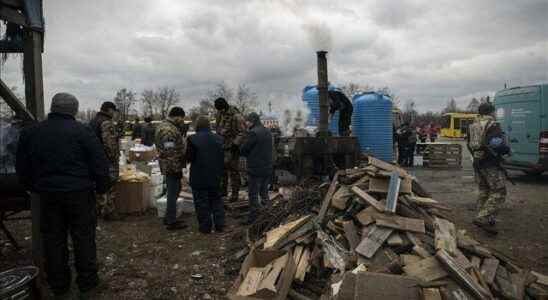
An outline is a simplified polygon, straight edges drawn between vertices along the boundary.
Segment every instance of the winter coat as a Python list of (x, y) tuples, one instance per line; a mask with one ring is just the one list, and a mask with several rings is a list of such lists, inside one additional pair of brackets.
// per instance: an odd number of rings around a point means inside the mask
[(263, 177), (271, 176), (273, 167), (273, 138), (270, 130), (264, 127), (259, 121), (249, 130), (246, 141), (241, 148), (241, 155), (247, 157), (247, 166), (248, 174), (252, 176)]
[(98, 112), (94, 118), (89, 122), (89, 126), (93, 131), (103, 146), (106, 155), (111, 164), (117, 166), (119, 162), (120, 151), (119, 142), (119, 138), (114, 121), (111, 116), (103, 112)]
[(187, 154), (186, 155), (187, 161), (191, 164), (190, 169), (190, 185), (194, 190), (213, 189), (217, 190), (220, 189), (224, 168), (224, 162), (223, 139), (220, 135), (215, 134), (206, 129), (202, 129), (188, 138)]
[(23, 130), (21, 134), (17, 151), (17, 160), (16, 165), (17, 173), (21, 181), (28, 189), (39, 192), (63, 192), (80, 191), (95, 188), (98, 193), (103, 193), (109, 188), (109, 180), (108, 161), (98, 139), (86, 126), (75, 120), (71, 115), (51, 113), (46, 120)]
[(155, 135), (155, 143), (159, 153), (159, 161), (162, 174), (167, 175), (176, 175), (181, 173), (185, 163), (184, 156), (186, 149), (186, 144), (181, 132), (177, 125), (176, 125), (169, 119), (160, 124)]

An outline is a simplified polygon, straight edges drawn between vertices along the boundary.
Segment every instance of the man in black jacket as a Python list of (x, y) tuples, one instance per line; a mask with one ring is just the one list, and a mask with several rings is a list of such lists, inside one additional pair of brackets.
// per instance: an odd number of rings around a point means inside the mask
[(190, 170), (190, 185), (192, 189), (197, 218), (199, 225), (199, 231), (205, 234), (211, 233), (212, 227), (212, 219), (216, 233), (224, 231), (224, 209), (221, 191), (221, 182), (223, 177), (224, 165), (224, 158), (223, 141), (222, 137), (210, 131), (210, 123), (208, 118), (201, 116), (196, 120), (196, 133), (188, 138), (186, 158), (191, 165)]
[(96, 232), (96, 207), (95, 192), (102, 193), (108, 191), (109, 183), (108, 162), (104, 152), (96, 136), (86, 127), (74, 119), (78, 109), (78, 101), (74, 96), (66, 93), (59, 93), (54, 96), (51, 105), (51, 112), (46, 120), (24, 130), (21, 135), (17, 153), (16, 168), (20, 179), (27, 189), (39, 194), (41, 203), (41, 232), (44, 244), (45, 265), (48, 282), (53, 292), (60, 297), (69, 292), (71, 283), (71, 274), (68, 262), (69, 255), (66, 235), (70, 232), (74, 249), (75, 267), (78, 274), (76, 281), (81, 292), (85, 293), (94, 289), (98, 283), (95, 236)]
[(155, 133), (155, 129), (153, 124), (152, 126), (152, 118), (150, 117), (145, 117), (145, 124), (142, 129), (142, 143), (146, 146), (152, 146), (154, 143)]
[[(268, 204), (269, 199), (268, 192), (273, 166), (273, 139), (270, 130), (264, 127), (258, 114), (254, 113), (250, 113), (246, 119), (246, 124), (249, 130), (246, 142), (241, 146), (241, 154), (247, 158), (248, 182), (248, 194), (250, 206), (250, 211), (248, 220), (243, 224), (248, 225), (254, 223), (257, 217), (257, 213), (260, 206)], [(261, 199), (259, 202), (259, 195)]]

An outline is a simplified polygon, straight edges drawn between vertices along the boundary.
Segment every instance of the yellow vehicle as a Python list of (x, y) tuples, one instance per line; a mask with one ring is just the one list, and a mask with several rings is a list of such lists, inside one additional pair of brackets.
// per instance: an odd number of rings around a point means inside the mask
[(442, 118), (442, 126), (440, 134), (442, 137), (453, 138), (464, 138), (466, 135), (468, 127), (474, 120), (478, 115), (477, 113), (445, 113)]

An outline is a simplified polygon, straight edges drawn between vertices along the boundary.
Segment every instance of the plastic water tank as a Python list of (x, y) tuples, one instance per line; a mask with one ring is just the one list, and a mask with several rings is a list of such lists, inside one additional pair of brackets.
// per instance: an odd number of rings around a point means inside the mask
[(353, 135), (357, 137), (360, 145), (360, 150), (364, 153), (370, 154), (379, 159), (389, 162), (393, 160), (393, 133), (392, 110), (392, 101), (387, 96), (374, 92), (369, 92), (354, 96), (353, 100), (354, 110), (352, 121), (352, 127)]
[[(319, 98), (319, 92), (316, 85), (309, 85), (304, 88), (303, 93), (303, 100), (307, 105), (310, 111), (310, 114), (307, 121), (306, 126), (318, 126), (320, 117)], [(333, 114), (329, 120), (328, 130), (334, 135), (339, 135), (339, 113), (338, 111)], [(327, 90), (337, 90), (336, 86), (330, 85)]]

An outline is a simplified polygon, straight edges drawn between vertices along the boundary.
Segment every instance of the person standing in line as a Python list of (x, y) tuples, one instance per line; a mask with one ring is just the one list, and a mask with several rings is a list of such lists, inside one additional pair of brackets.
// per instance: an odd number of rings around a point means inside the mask
[(137, 116), (133, 125), (132, 132), (132, 138), (133, 140), (138, 139), (142, 139), (143, 133), (142, 134), (143, 128), (141, 124), (140, 125), (140, 120)]
[(41, 222), (40, 230), (43, 239), (45, 268), (48, 283), (56, 299), (71, 299), (71, 269), (69, 265), (69, 252), (67, 236), (70, 232), (74, 255), (74, 262), (77, 274), (76, 282), (83, 298), (95, 299), (99, 280), (97, 269), (96, 252), (96, 229), (97, 221), (95, 193), (105, 193), (110, 186), (109, 169), (109, 162), (98, 139), (86, 126), (75, 120), (78, 109), (78, 100), (73, 95), (66, 93), (58, 93), (52, 99), (50, 112), (47, 119), (22, 131), (17, 151), (16, 170), (21, 182), (29, 190), (38, 194), (40, 198)]
[(152, 146), (154, 143), (155, 130), (154, 127), (151, 122), (152, 122), (152, 118), (150, 117), (145, 117), (145, 124), (142, 129), (142, 141), (143, 145), (148, 146)]
[(199, 231), (204, 234), (210, 234), (213, 228), (217, 232), (223, 232), (225, 224), (225, 219), (224, 206), (221, 193), (221, 185), (224, 168), (224, 161), (223, 140), (221, 136), (211, 132), (209, 119), (205, 116), (201, 116), (197, 119), (195, 127), (196, 133), (188, 138), (188, 143), (186, 156), (187, 160), (190, 164), (190, 177), (189, 179), (192, 190), (197, 219), (199, 226)]
[(251, 112), (246, 119), (246, 124), (248, 128), (248, 134), (245, 142), (241, 148), (241, 155), (247, 158), (248, 188), (250, 210), (248, 219), (243, 225), (253, 224), (256, 220), (259, 208), (269, 204), (269, 197), (268, 190), (273, 168), (273, 139), (271, 131), (264, 127), (257, 113)]
[(177, 230), (186, 228), (188, 226), (181, 221), (177, 221), (177, 214), (176, 207), (181, 188), (182, 171), (185, 165), (184, 156), (186, 149), (186, 144), (182, 134), (181, 129), (184, 124), (185, 111), (180, 107), (173, 107), (168, 114), (168, 119), (162, 122), (156, 130), (155, 139), (155, 143), (159, 153), (159, 161), (162, 174), (166, 176), (167, 192), (167, 204), (166, 211), (163, 222), (167, 230)]
[(110, 190), (101, 197), (97, 203), (98, 214), (106, 220), (119, 220), (123, 218), (115, 211), (115, 203), (117, 196), (115, 185), (119, 178), (119, 160), (120, 156), (119, 133), (114, 118), (118, 111), (116, 105), (112, 102), (106, 101), (101, 106), (100, 110), (90, 122), (89, 125), (103, 146), (106, 155), (109, 162), (109, 170), (112, 183)]
[(229, 178), (230, 176), (231, 190), (230, 202), (234, 202), (238, 201), (241, 182), (240, 173), (240, 163), (239, 148), (243, 142), (245, 127), (244, 121), (238, 109), (230, 105), (223, 97), (215, 99), (215, 107), (217, 111), (216, 124), (216, 131), (224, 140), (224, 152), (225, 166), (222, 184), (222, 188), (223, 196), (228, 196), (228, 188)]
[(407, 164), (408, 158), (408, 154), (409, 140), (410, 132), (409, 123), (406, 122), (402, 124), (402, 125), (396, 132), (397, 139), (398, 143), (398, 163), (400, 166), (404, 166)]

